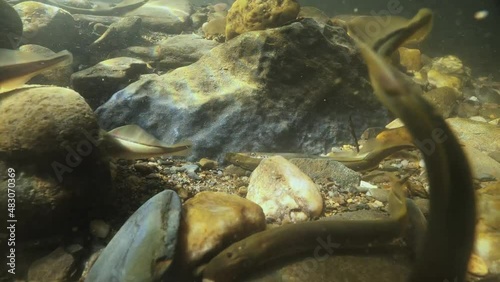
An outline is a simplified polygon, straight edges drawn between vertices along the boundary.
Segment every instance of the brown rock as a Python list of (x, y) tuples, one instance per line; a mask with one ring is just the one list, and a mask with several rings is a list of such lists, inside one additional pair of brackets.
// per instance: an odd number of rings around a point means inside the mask
[(433, 104), (438, 111), (445, 118), (450, 117), (455, 111), (457, 104), (457, 100), (460, 96), (459, 92), (453, 88), (444, 86), (446, 87), (440, 87), (432, 90), (428, 92), (423, 95), (431, 104)]
[(13, 158), (20, 155), (33, 157), (37, 155), (58, 154), (68, 155), (68, 147), (76, 152), (93, 150), (96, 141), (93, 137), (100, 131), (97, 121), (90, 107), (78, 93), (70, 89), (48, 86), (46, 87), (20, 88), (3, 95), (0, 109), (0, 152), (9, 152)]
[(48, 255), (34, 262), (30, 267), (28, 273), (28, 280), (35, 282), (49, 281), (54, 282), (61, 282), (70, 281), (71, 276), (73, 275), (76, 270), (75, 267), (75, 261), (72, 255), (65, 252), (63, 248), (60, 247)]
[(421, 55), (421, 54), (420, 50), (416, 49), (411, 49), (403, 47), (401, 47), (397, 50), (399, 51), (400, 63), (403, 66), (409, 71), (414, 72), (418, 71), (422, 68)]
[(194, 197), (185, 202), (183, 209), (183, 216), (179, 233), (179, 248), (180, 264), (187, 268), (196, 267), (202, 260), (206, 260), (215, 255), (223, 249), (231, 244), (244, 238), (256, 232), (264, 230), (266, 226), (263, 212), (260, 206), (250, 201), (240, 197), (220, 192), (206, 192), (199, 193)]
[(236, 0), (232, 5), (228, 13), (226, 24), (226, 40), (232, 39), (238, 35), (248, 31), (261, 30), (282, 26), (286, 23), (295, 19), (300, 11), (300, 6), (296, 0), (268, 0), (264, 1), (258, 0)]

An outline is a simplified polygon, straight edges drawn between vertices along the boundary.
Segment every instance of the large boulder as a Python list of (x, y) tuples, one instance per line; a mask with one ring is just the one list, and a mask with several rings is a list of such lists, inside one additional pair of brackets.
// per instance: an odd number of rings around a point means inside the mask
[(222, 157), (226, 151), (280, 151), (322, 153), (335, 144), (351, 142), (352, 138), (348, 121), (351, 115), (359, 135), (364, 128), (382, 125), (385, 121), (385, 111), (374, 97), (366, 78), (366, 69), (343, 28), (328, 25), (323, 31), (314, 20), (306, 19), (280, 28), (248, 32), (214, 48), (197, 62), (163, 75), (145, 77), (114, 94), (110, 100), (96, 110), (102, 128), (109, 129), (126, 124), (136, 124), (169, 144), (187, 137), (195, 143), (192, 158), (209, 157)]

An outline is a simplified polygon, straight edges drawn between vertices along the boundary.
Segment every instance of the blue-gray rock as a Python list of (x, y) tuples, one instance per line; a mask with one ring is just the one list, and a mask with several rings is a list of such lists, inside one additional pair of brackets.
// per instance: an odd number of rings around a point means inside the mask
[(91, 269), (85, 281), (90, 282), (107, 282), (112, 281), (129, 282), (143, 282), (154, 281), (161, 277), (169, 267), (174, 255), (181, 212), (181, 202), (176, 193), (169, 189), (159, 193), (150, 199), (139, 208), (127, 221), (108, 244)]
[(207, 54), (194, 63), (158, 77), (145, 77), (113, 95), (109, 101), (96, 110), (103, 128), (108, 129), (127, 124), (137, 124), (165, 142), (170, 143), (189, 138), (194, 144), (192, 160), (204, 157), (222, 159), (224, 153), (230, 151), (269, 151), (319, 153), (329, 150), (332, 145), (351, 142), (351, 137), (348, 120), (351, 115), (358, 130), (384, 124), (385, 111), (376, 100), (367, 81), (366, 68), (343, 28), (328, 25), (323, 31), (314, 20), (306, 19), (283, 27), (245, 33), (214, 48)]
[(100, 62), (93, 66), (74, 73), (71, 77), (71, 84), (72, 88), (84, 97), (89, 105), (94, 109), (98, 107), (108, 100), (115, 92), (124, 88), (130, 83), (139, 79), (140, 75), (144, 74), (151, 73), (152, 69), (148, 67), (147, 63), (139, 59), (124, 57), (117, 57)]
[(112, 52), (111, 56), (115, 57), (120, 56), (125, 56), (139, 58), (150, 64), (159, 70), (164, 71), (170, 71), (177, 68), (189, 65), (199, 60), (199, 59), (220, 43), (212, 40), (208, 40), (196, 34), (183, 34), (170, 37), (151, 47), (134, 46)]

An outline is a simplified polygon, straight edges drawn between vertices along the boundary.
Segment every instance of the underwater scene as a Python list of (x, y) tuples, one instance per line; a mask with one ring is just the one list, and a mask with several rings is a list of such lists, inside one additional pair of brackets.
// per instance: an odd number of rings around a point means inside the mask
[(495, 0), (459, 1), (359, 0), (0, 0), (0, 281), (37, 282), (321, 282), (403, 281), (424, 282), (500, 281), (500, 2)]

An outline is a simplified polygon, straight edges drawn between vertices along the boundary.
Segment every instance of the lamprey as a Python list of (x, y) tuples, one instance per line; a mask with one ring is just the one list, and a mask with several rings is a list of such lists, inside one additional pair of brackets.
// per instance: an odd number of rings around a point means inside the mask
[(338, 248), (355, 247), (363, 247), (368, 244), (381, 243), (388, 243), (401, 235), (408, 225), (408, 220), (413, 216), (408, 216), (405, 198), (400, 185), (394, 185), (389, 198), (389, 205), (391, 218), (386, 220), (333, 220), (317, 221), (285, 225), (254, 234), (241, 241), (235, 243), (220, 253), (208, 263), (203, 272), (203, 282), (211, 282), (240, 281), (243, 274), (262, 267), (281, 259), (296, 255), (308, 251), (312, 251), (320, 245), (320, 240), (327, 242), (329, 246), (334, 246)]
[[(396, 116), (402, 120), (408, 130), (415, 140), (432, 142), (435, 146), (434, 150), (429, 153), (422, 150), (427, 170), (430, 189), (430, 211), (428, 228), (411, 277), (409, 281), (464, 281), (468, 262), (471, 253), (474, 240), (475, 218), (475, 198), (470, 167), (458, 141), (444, 120), (429, 103), (401, 78), (404, 75), (386, 63), (384, 59), (359, 40), (355, 39), (368, 66), (371, 83), (375, 93), (381, 102)], [(409, 36), (404, 33), (393, 33), (398, 36)], [(396, 42), (404, 42), (403, 37)]]
[(332, 160), (337, 161), (354, 170), (359, 171), (367, 170), (376, 168), (383, 159), (398, 151), (414, 147), (414, 145), (410, 143), (402, 143), (388, 146), (366, 149), (362, 149), (359, 153), (351, 152), (335, 152), (337, 153), (325, 157), (321, 156), (295, 153), (248, 153), (244, 152), (236, 153), (227, 153), (225, 157), (225, 161), (248, 170), (254, 170), (260, 163), (264, 159), (275, 155), (279, 155), (287, 159), (300, 158), (308, 158)]
[(241, 274), (258, 269), (262, 265), (290, 256), (304, 250), (312, 251), (317, 246), (316, 237), (329, 236), (337, 240), (339, 244), (356, 241), (384, 240), (397, 236), (405, 227), (409, 220), (416, 230), (417, 258), (409, 278), (408, 282), (423, 282), (464, 281), (474, 240), (475, 218), (475, 198), (470, 167), (458, 141), (443, 119), (436, 111), (420, 94), (419, 89), (412, 85), (402, 73), (387, 63), (387, 50), (396, 50), (397, 46), (409, 40), (420, 30), (431, 27), (432, 15), (428, 9), (420, 10), (417, 20), (387, 35), (376, 53), (370, 46), (353, 36), (367, 65), (372, 86), (377, 97), (396, 117), (400, 118), (417, 144), (433, 142), (434, 148), (431, 152), (421, 149), (426, 166), (430, 189), (430, 215), (426, 230), (420, 213), (414, 214), (418, 209), (407, 206), (393, 187), (390, 204), (392, 220), (337, 222), (320, 221), (286, 225), (255, 234), (230, 246), (210, 261), (203, 272), (203, 281), (241, 281)]

